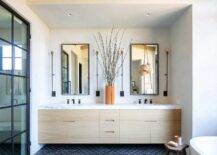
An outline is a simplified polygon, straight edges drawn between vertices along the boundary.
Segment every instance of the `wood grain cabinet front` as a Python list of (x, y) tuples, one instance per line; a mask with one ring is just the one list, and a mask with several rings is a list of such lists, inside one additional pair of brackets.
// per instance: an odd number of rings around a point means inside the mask
[(181, 129), (180, 121), (160, 121), (162, 122), (157, 122), (152, 124), (151, 127), (151, 142), (152, 144), (165, 143), (171, 140), (174, 136), (175, 135), (180, 135), (181, 132), (180, 127)]
[(39, 121), (38, 130), (39, 143), (45, 144), (54, 143), (91, 143), (116, 144), (120, 143), (127, 144), (135, 143), (138, 144), (165, 143), (169, 140), (175, 135), (180, 135), (181, 131), (181, 109), (164, 109), (154, 110), (150, 109), (144, 110), (133, 109), (125, 110), (112, 110), (106, 109), (94, 110), (80, 110), (70, 109), (66, 110), (62, 109), (40, 109), (38, 112)]
[(99, 124), (97, 120), (98, 120), (98, 110), (39, 110), (39, 143), (98, 143), (99, 141)]
[(123, 143), (165, 143), (172, 139), (174, 135), (179, 135), (181, 134), (180, 130), (181, 110), (175, 110), (177, 109), (173, 110), (120, 110), (120, 142)]
[(115, 143), (119, 143), (119, 114), (119, 110), (100, 110), (100, 142), (103, 143), (110, 143), (114, 144)]
[(155, 110), (155, 115), (156, 122), (152, 124), (151, 129), (151, 143), (165, 143), (172, 139), (174, 136), (175, 135), (181, 135), (181, 110), (180, 110), (174, 109), (176, 110)]
[(151, 142), (150, 137), (150, 127), (151, 123), (146, 120), (150, 120), (151, 113), (149, 111), (143, 110), (120, 110), (120, 142), (123, 143), (144, 143), (146, 144)]
[(150, 139), (150, 123), (145, 122), (141, 121), (120, 121), (120, 143), (129, 143), (147, 144), (151, 142)]

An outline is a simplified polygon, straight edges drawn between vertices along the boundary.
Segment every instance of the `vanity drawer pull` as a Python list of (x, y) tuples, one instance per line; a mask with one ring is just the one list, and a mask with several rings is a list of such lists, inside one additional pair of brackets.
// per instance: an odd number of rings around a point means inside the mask
[(107, 133), (115, 133), (115, 131), (104, 131)]
[(115, 120), (113, 119), (109, 120), (104, 120), (107, 122), (115, 122)]
[(76, 121), (62, 121), (65, 122), (73, 122), (74, 123)]
[(153, 123), (158, 121), (143, 121), (146, 122), (153, 122)]

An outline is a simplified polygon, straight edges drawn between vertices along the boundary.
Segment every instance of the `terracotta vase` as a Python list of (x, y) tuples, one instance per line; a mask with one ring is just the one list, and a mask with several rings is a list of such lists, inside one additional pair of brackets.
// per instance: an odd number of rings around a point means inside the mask
[(114, 97), (115, 93), (114, 86), (108, 85), (106, 85), (105, 88), (105, 104), (114, 104), (114, 100), (115, 96)]

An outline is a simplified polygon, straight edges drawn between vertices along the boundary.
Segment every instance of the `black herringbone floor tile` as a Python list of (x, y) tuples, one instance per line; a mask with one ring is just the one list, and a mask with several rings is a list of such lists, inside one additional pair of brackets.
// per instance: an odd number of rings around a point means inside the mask
[(165, 155), (165, 149), (163, 145), (45, 145), (41, 150), (36, 153), (36, 155)]

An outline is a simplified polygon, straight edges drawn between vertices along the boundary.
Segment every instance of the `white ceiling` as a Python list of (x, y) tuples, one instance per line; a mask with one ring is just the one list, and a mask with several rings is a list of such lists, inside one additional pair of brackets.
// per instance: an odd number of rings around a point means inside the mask
[[(52, 3), (40, 4), (36, 4), (32, 3), (34, 4), (29, 4), (34, 11), (49, 27), (54, 28), (109, 28), (113, 26), (118, 27), (136, 28), (151, 27), (167, 27), (171, 25), (185, 10), (189, 4), (63, 4), (57, 3), (59, 4)], [(70, 13), (73, 15), (69, 16), (66, 14)], [(151, 16), (146, 16), (148, 12)]]

